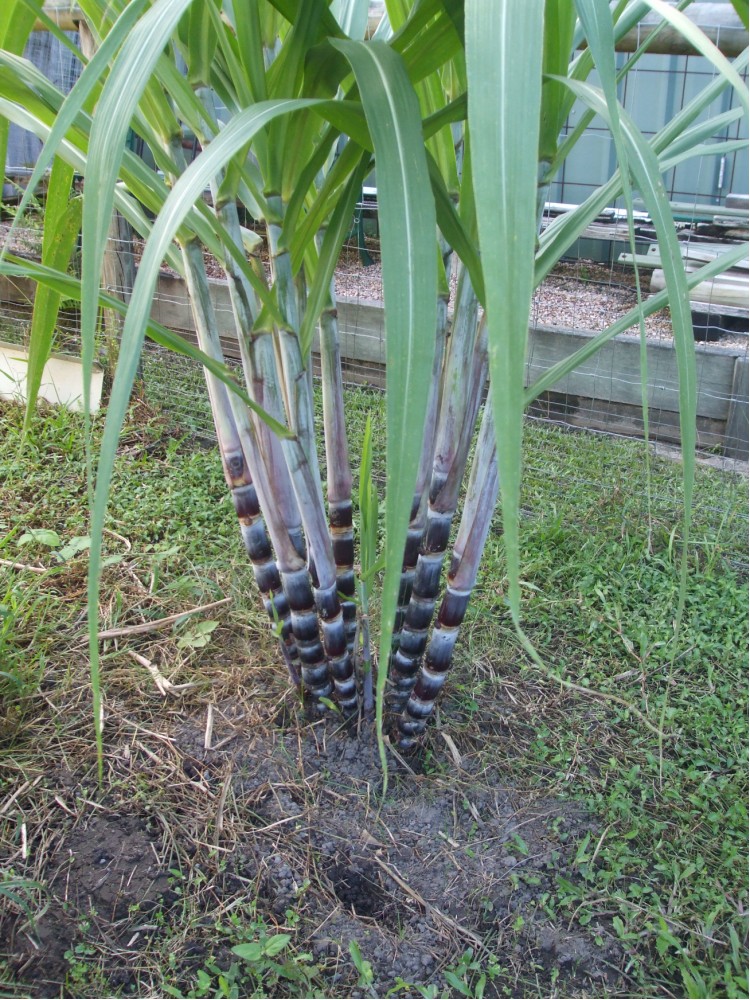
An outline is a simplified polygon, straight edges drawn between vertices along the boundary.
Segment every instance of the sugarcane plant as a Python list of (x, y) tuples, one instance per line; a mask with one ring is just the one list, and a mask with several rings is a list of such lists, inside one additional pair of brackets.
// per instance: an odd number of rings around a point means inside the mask
[[(21, 55), (23, 38), (38, 17), (69, 46), (36, 0), (7, 0), (0, 22), (0, 117), (36, 132), (45, 144), (20, 210), (50, 165), (44, 256), (39, 264), (2, 254), (2, 272), (30, 276), (40, 284), (29, 374), (30, 402), (52, 343), (55, 305), (61, 295), (80, 298), (82, 359), (91, 372), (101, 306), (125, 313), (119, 353), (94, 480), (89, 583), (90, 656), (99, 746), (102, 702), (97, 643), (102, 534), (115, 453), (145, 336), (194, 357), (203, 363), (222, 466), (257, 583), (292, 683), (318, 704), (333, 705), (348, 719), (373, 706), (382, 755), (386, 730), (406, 750), (420, 738), (448, 672), (499, 494), (507, 565), (508, 614), (528, 655), (537, 656), (522, 630), (518, 527), (523, 417), (526, 406), (616, 334), (640, 322), (649, 313), (671, 304), (680, 379), (687, 539), (692, 486), (696, 395), (689, 290), (744, 256), (743, 246), (686, 276), (661, 175), (690, 156), (723, 156), (742, 144), (711, 139), (747, 110), (746, 53), (730, 64), (681, 11), (658, 0), (604, 5), (596, 0), (388, 0), (381, 24), (368, 27), (368, 3), (349, 0), (79, 0), (96, 48), (68, 97), (55, 90)], [(601, 210), (621, 197), (631, 220), (634, 188), (647, 206), (661, 245), (667, 287), (528, 387), (523, 384), (527, 336), (533, 291)], [(377, 167), (386, 342), (386, 473), (381, 553), (377, 550), (379, 501), (371, 480), (369, 443), (361, 466), (359, 574), (333, 275), (364, 180)], [(677, 27), (716, 68), (716, 75), (673, 121), (647, 141), (618, 103), (615, 41), (653, 10)], [(559, 138), (575, 100), (612, 130), (619, 168), (605, 185), (540, 232), (546, 190), (583, 131)], [(128, 309), (99, 288), (107, 235), (115, 209), (146, 244)], [(165, 261), (185, 276), (199, 345), (194, 347), (149, 319), (159, 269)], [(225, 366), (204, 262), (209, 251), (226, 274), (242, 364), (241, 382)], [(78, 220), (69, 196), (72, 171), (83, 175), (81, 278), (65, 273)], [(315, 424), (311, 359), (317, 336), (323, 400), (322, 429)], [(714, 115), (710, 106), (726, 88), (736, 93), (736, 108)], [(376, 646), (368, 610), (377, 579), (381, 610)], [(188, 163), (182, 144), (186, 128), (197, 138), (201, 151)], [(464, 486), (465, 498), (445, 580), (443, 572)], [(326, 492), (318, 459), (318, 437), (324, 441)], [(131, 133), (149, 152), (148, 161), (131, 150)]]

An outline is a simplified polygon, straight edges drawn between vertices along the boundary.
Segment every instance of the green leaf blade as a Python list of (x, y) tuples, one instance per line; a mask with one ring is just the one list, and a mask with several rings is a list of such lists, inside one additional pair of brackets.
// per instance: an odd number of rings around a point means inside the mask
[(387, 483), (385, 509), (386, 564), (382, 594), (380, 649), (381, 665), (377, 680), (376, 725), (381, 733), (386, 679), (385, 663), (390, 648), (397, 603), (402, 558), (420, 453), (428, 396), (429, 378), (434, 354), (437, 300), (437, 274), (435, 263), (436, 217), (422, 135), (419, 104), (400, 57), (383, 43), (335, 42), (350, 62), (357, 79), (374, 146), (378, 172), (378, 200), (383, 266), (386, 338)]
[[(544, 2), (536, 0), (520, 4), (507, 0), (475, 0), (466, 7), (467, 74), (469, 85), (468, 114), (472, 140), (472, 168), (484, 278), (489, 340), (490, 375), (498, 449), (498, 458), (511, 613), (517, 623), (520, 615), (520, 559), (518, 529), (523, 421), (523, 378), (534, 273), (539, 125), (542, 79)], [(519, 74), (517, 52), (525, 54), (525, 71)]]

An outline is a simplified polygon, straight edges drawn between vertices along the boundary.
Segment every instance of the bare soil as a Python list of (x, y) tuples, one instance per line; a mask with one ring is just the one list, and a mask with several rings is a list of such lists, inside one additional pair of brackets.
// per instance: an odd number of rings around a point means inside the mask
[[(90, 749), (74, 773), (63, 764), (71, 749), (26, 767), (27, 783), (3, 811), (25, 828), (23, 845), (3, 843), (2, 868), (32, 872), (44, 888), (41, 913), (33, 923), (16, 908), (6, 906), (0, 927), (0, 951), (16, 989), (3, 995), (76, 996), (69, 970), (77, 954), (98, 956), (106, 995), (149, 995), (144, 969), (170, 938), (180, 941), (174, 986), (187, 992), (213, 949), (206, 928), (241, 900), (255, 898), (257, 916), (273, 929), (288, 930), (292, 913), (296, 946), (311, 953), (324, 970), (331, 996), (360, 996), (348, 945), (355, 940), (374, 970), (373, 995), (419, 996), (419, 984), (436, 984), (439, 995), (455, 995), (441, 976), (469, 947), (482, 962), (496, 961), (504, 975), (487, 985), (486, 996), (548, 995), (554, 983), (563, 996), (612, 994), (622, 987), (622, 954), (613, 934), (599, 921), (584, 929), (543, 906), (563, 878), (576, 881), (575, 847), (588, 832), (593, 840), (602, 833), (579, 805), (508, 784), (502, 764), (486, 766), (491, 757), (450, 729), (436, 729), (420, 755), (405, 762), (391, 755), (388, 792), (382, 799), (382, 774), (370, 726), (351, 732), (333, 717), (305, 719), (289, 695), (264, 708), (256, 700), (215, 704), (211, 748), (206, 750), (206, 702), (142, 706), (120, 697), (110, 700), (105, 727), (106, 780), (98, 792)], [(526, 723), (505, 706), (484, 706), (488, 727), (512, 755), (513, 729)], [(205, 891), (187, 907), (175, 871), (200, 873)], [(52, 691), (48, 702), (59, 709), (66, 699)]]

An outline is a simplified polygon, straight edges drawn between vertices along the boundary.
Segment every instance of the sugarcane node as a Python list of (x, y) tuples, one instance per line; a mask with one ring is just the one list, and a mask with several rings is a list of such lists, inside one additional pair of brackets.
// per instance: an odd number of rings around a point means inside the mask
[(317, 617), (314, 612), (308, 609), (301, 613), (291, 609), (291, 617), (292, 629), (298, 641), (308, 643), (319, 643), (319, 633)]
[(316, 664), (308, 665), (303, 663), (301, 668), (303, 680), (307, 686), (321, 685), (329, 681), (329, 675), (328, 664), (325, 660)]
[(409, 754), (418, 748), (418, 744), (417, 740), (408, 736), (402, 735), (397, 737), (395, 741), (399, 751), (404, 754)]
[(267, 596), (273, 605), (279, 618), (287, 622), (291, 629), (290, 612), (289, 606), (283, 591), (276, 589), (268, 589)]
[(407, 540), (405, 546), (402, 567), (402, 573), (413, 576), (418, 561), (422, 537), (422, 533), (413, 532), (413, 535), (407, 536)]
[(421, 655), (425, 648), (428, 632), (411, 629), (402, 630), (399, 647), (402, 655), (410, 657), (417, 657)]
[(350, 681), (339, 681), (335, 678), (333, 679), (334, 689), (334, 696), (336, 701), (340, 708), (348, 713), (353, 712), (358, 712), (359, 708), (359, 702), (356, 685), (353, 679)]
[(448, 589), (442, 601), (438, 618), (439, 624), (446, 627), (457, 628), (463, 621), (470, 599), (470, 595), (466, 594), (460, 594), (450, 589)]
[(327, 662), (324, 655), (321, 643), (309, 644), (301, 643), (297, 638), (297, 649), (300, 660), (304, 667), (320, 668), (321, 664), (327, 668)]
[(304, 672), (303, 675), (303, 682), (307, 690), (314, 700), (314, 704), (318, 707), (321, 699), (329, 699), (333, 693), (334, 689), (332, 682), (328, 681), (327, 683), (314, 686), (308, 685), (304, 678)]
[(329, 632), (326, 631), (326, 627), (324, 624), (324, 644), (326, 652), (329, 657), (336, 657), (344, 655), (347, 649), (346, 636), (342, 620), (335, 629)]
[(424, 545), (424, 553), (442, 553), (446, 551), (449, 540), (451, 524), (451, 519), (449, 515), (438, 517), (429, 517), (428, 522)]
[(424, 731), (425, 727), (425, 720), (409, 718), (401, 716), (398, 721), (398, 728), (401, 735), (399, 738), (399, 748), (402, 745), (400, 741), (402, 737), (412, 737), (421, 735)]
[[(301, 529), (289, 529), (289, 536), (293, 546), (298, 555), (303, 559), (307, 559), (307, 552), (303, 533)], [(311, 560), (308, 570), (312, 577), (314, 571), (314, 565)]]
[(262, 593), (272, 593), (277, 589), (279, 581), (278, 571), (274, 562), (268, 562), (264, 564), (255, 565), (254, 569), (254, 573), (257, 585), (259, 589)]
[(417, 598), (430, 599), (434, 606), (434, 599), (438, 592), (442, 573), (442, 552), (437, 556), (433, 554), (421, 555), (418, 564), (413, 587), (413, 595)]
[(401, 678), (413, 678), (416, 674), (419, 664), (418, 657), (408, 656), (404, 655), (401, 649), (397, 649), (394, 653), (391, 660), (394, 684), (398, 685)]
[[(451, 667), (456, 632), (434, 636), (426, 655), (424, 671), (426, 676), (434, 677), (438, 686), (442, 686), (445, 676)], [(446, 641), (440, 643), (439, 639), (443, 637)], [(430, 684), (431, 680), (424, 683)], [(423, 678), (420, 677), (420, 684)]]
[(329, 521), (331, 529), (340, 530), (352, 529), (352, 516), (353, 506), (351, 502), (340, 502), (329, 506)]
[(426, 631), (429, 627), (433, 617), (435, 606), (435, 600), (431, 597), (422, 597), (414, 590), (406, 613), (405, 626), (413, 631)]
[(228, 472), (232, 480), (241, 480), (245, 472), (245, 464), (244, 457), (240, 454), (235, 454), (227, 457), (226, 462)]
[(447, 674), (450, 669), (450, 658), (441, 664), (431, 661), (427, 661), (417, 680), (411, 696), (421, 702), (433, 704), (444, 685)]
[(234, 507), (238, 517), (255, 518), (261, 513), (257, 496), (257, 492), (253, 483), (247, 483), (247, 484), (233, 488), (231, 494)]
[(318, 615), (325, 623), (334, 620), (340, 613), (340, 605), (335, 587), (325, 591), (315, 590), (315, 603)]
[(356, 680), (353, 671), (351, 661), (347, 654), (342, 657), (329, 660), (329, 669), (330, 675), (337, 689), (344, 695), (348, 693), (356, 692)]
[(406, 707), (406, 711), (412, 719), (424, 719), (428, 718), (432, 711), (434, 703), (434, 699), (430, 698), (423, 700), (416, 695), (416, 691), (414, 691), (408, 700)]
[(447, 481), (448, 477), (446, 473), (438, 472), (433, 470), (428, 497), (430, 505), (433, 506), (436, 502)]
[(351, 531), (346, 534), (339, 537), (334, 536), (332, 539), (332, 551), (335, 563), (337, 567), (349, 567), (353, 565), (354, 559), (354, 543)]
[[(253, 563), (263, 563), (274, 559), (262, 520), (258, 520), (255, 524), (247, 525), (241, 524), (241, 532), (244, 545), (249, 557)], [(278, 579), (278, 570), (276, 566), (276, 573)]]
[(314, 614), (313, 607), (314, 601), (309, 577), (306, 570), (302, 570), (295, 573), (286, 573), (283, 578), (284, 590), (292, 610), (301, 613), (309, 612)]

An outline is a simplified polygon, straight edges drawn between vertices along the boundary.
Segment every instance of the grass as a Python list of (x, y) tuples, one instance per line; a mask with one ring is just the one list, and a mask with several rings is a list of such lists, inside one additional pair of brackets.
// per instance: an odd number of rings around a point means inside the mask
[[(551, 822), (571, 860), (543, 882), (522, 866), (509, 877), (523, 897), (509, 940), (533, 957), (527, 961), (496, 950), (483, 958), (459, 945), (421, 987), (393, 981), (394, 995), (575, 995), (542, 962), (523, 926), (545, 925), (616, 940), (620, 956), (612, 996), (747, 996), (747, 483), (741, 477), (699, 467), (686, 608), (681, 632), (674, 636), (680, 551), (680, 468), (673, 462), (653, 457), (649, 505), (642, 445), (530, 423), (527, 428), (523, 512), (524, 623), (545, 664), (544, 673), (522, 653), (506, 618), (501, 524), (496, 524), (438, 719), (420, 759), (426, 780), (445, 781), (451, 769), (444, 733), (479, 781), (500, 771), (514, 794), (578, 803), (593, 821), (570, 834), (559, 818)], [(262, 899), (260, 873), (240, 864), (247, 835), (230, 809), (221, 827), (223, 770), (212, 771), (196, 748), (182, 763), (171, 748), (187, 731), (200, 748), (208, 693), (217, 707), (217, 739), (242, 709), (247, 735), (294, 709), (252, 586), (216, 454), (191, 442), (166, 418), (141, 402), (134, 405), (121, 444), (109, 515), (102, 628), (151, 621), (229, 596), (230, 603), (132, 643), (109, 642), (104, 649), (106, 780), (97, 790), (85, 656), (86, 541), (86, 493), (81, 422), (63, 411), (46, 410), (21, 453), (19, 409), (0, 403), (0, 807), (0, 928), (32, 926), (26, 910), (42, 921), (53, 875), (45, 860), (92, 815), (102, 820), (125, 807), (161, 833), (159, 852), (170, 874), (159, 896), (131, 902), (143, 915), (70, 911), (76, 927), (64, 956), (64, 995), (345, 996), (374, 990), (367, 958), (343, 941), (341, 954), (316, 952), (307, 901), (327, 890), (313, 859), (278, 913)], [(377, 394), (353, 390), (347, 397), (356, 439), (382, 400)], [(148, 672), (133, 651), (176, 683), (195, 684), (180, 701), (161, 699)], [(6, 996), (24, 995), (26, 967), (0, 955), (0, 982)], [(529, 849), (521, 829), (503, 849), (523, 860)], [(116, 938), (127, 917), (141, 943)], [(221, 830), (235, 845), (231, 854), (219, 849)], [(599, 995), (578, 982), (576, 995)]]

